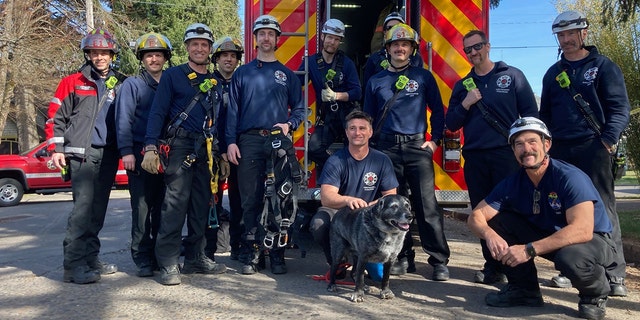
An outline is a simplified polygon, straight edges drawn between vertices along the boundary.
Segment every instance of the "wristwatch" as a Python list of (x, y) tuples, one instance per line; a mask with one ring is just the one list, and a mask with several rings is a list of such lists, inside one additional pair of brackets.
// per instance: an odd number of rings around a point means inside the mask
[(537, 256), (537, 254), (535, 248), (534, 248), (532, 243), (530, 242), (531, 243), (527, 243), (525, 247), (526, 253), (530, 256), (528, 257), (533, 258)]
[(151, 151), (152, 151), (156, 153), (157, 153), (157, 146), (155, 145), (149, 144), (151, 145), (147, 145), (144, 147), (144, 151), (145, 153)]
[(293, 125), (291, 121), (288, 121), (287, 124), (289, 126), (289, 130), (292, 130), (293, 129)]

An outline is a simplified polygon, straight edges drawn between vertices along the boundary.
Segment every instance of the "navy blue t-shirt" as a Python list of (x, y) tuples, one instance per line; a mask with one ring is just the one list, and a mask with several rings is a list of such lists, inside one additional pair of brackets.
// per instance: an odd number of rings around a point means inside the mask
[[(608, 233), (612, 232), (612, 226), (605, 209), (602, 199), (588, 176), (576, 167), (561, 160), (550, 159), (548, 168), (537, 187), (534, 186), (523, 168), (516, 173), (508, 177), (498, 184), (485, 199), (488, 205), (501, 212), (513, 212), (521, 215), (533, 224), (541, 229), (554, 232), (559, 230), (567, 225), (566, 210), (582, 202), (589, 201), (594, 202), (594, 232), (603, 232)], [(533, 208), (536, 201), (541, 209), (538, 214), (533, 214)], [(535, 195), (539, 191), (539, 198)]]
[(337, 187), (339, 195), (345, 195), (360, 198), (368, 202), (373, 201), (381, 196), (381, 192), (393, 189), (398, 187), (398, 182), (395, 175), (391, 161), (388, 156), (377, 150), (370, 148), (369, 154), (363, 159), (359, 161), (353, 158), (349, 152), (347, 146), (331, 155), (326, 162), (323, 168), (319, 183), (331, 185)]

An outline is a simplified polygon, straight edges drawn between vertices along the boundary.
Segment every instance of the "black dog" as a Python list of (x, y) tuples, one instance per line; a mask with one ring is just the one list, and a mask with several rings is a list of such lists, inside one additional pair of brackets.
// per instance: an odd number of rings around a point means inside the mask
[(339, 264), (348, 253), (353, 257), (355, 280), (355, 290), (351, 298), (352, 302), (362, 302), (364, 298), (364, 273), (366, 262), (383, 263), (384, 269), (380, 297), (384, 299), (394, 299), (394, 294), (389, 288), (390, 267), (397, 257), (402, 248), (405, 235), (408, 231), (413, 218), (409, 201), (406, 197), (398, 195), (387, 195), (371, 206), (351, 211), (349, 208), (340, 209), (335, 215), (331, 223), (331, 234), (330, 232), (332, 260), (328, 290), (332, 292), (336, 292), (336, 274)]

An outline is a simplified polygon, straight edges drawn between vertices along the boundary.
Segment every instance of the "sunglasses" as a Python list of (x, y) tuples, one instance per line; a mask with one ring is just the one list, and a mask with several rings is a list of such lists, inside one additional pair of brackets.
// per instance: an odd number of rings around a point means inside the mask
[(484, 47), (485, 44), (486, 46), (486, 42), (482, 42), (469, 46), (463, 48), (465, 49), (463, 49), (466, 54), (469, 54), (474, 50), (478, 51)]
[(535, 215), (540, 214), (540, 207), (539, 203), (540, 197), (540, 191), (538, 190), (534, 190), (533, 197), (533, 204), (532, 213)]

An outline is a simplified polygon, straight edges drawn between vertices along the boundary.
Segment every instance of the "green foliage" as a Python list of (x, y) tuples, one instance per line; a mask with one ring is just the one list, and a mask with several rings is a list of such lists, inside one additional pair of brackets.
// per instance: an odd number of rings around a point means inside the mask
[[(168, 37), (173, 47), (173, 54), (172, 61), (174, 65), (180, 64), (187, 61), (187, 56), (183, 42), (183, 36), (187, 26), (197, 22), (206, 24), (212, 29), (215, 39), (228, 35), (241, 39), (241, 21), (237, 13), (238, 7), (237, 0), (112, 0), (109, 4), (112, 14), (120, 17), (124, 21), (129, 21), (128, 31), (122, 33), (132, 35), (126, 40), (133, 43), (141, 35), (148, 32), (158, 32)], [(126, 50), (130, 53), (121, 53), (121, 70), (127, 73), (131, 73), (140, 67), (131, 50)]]

